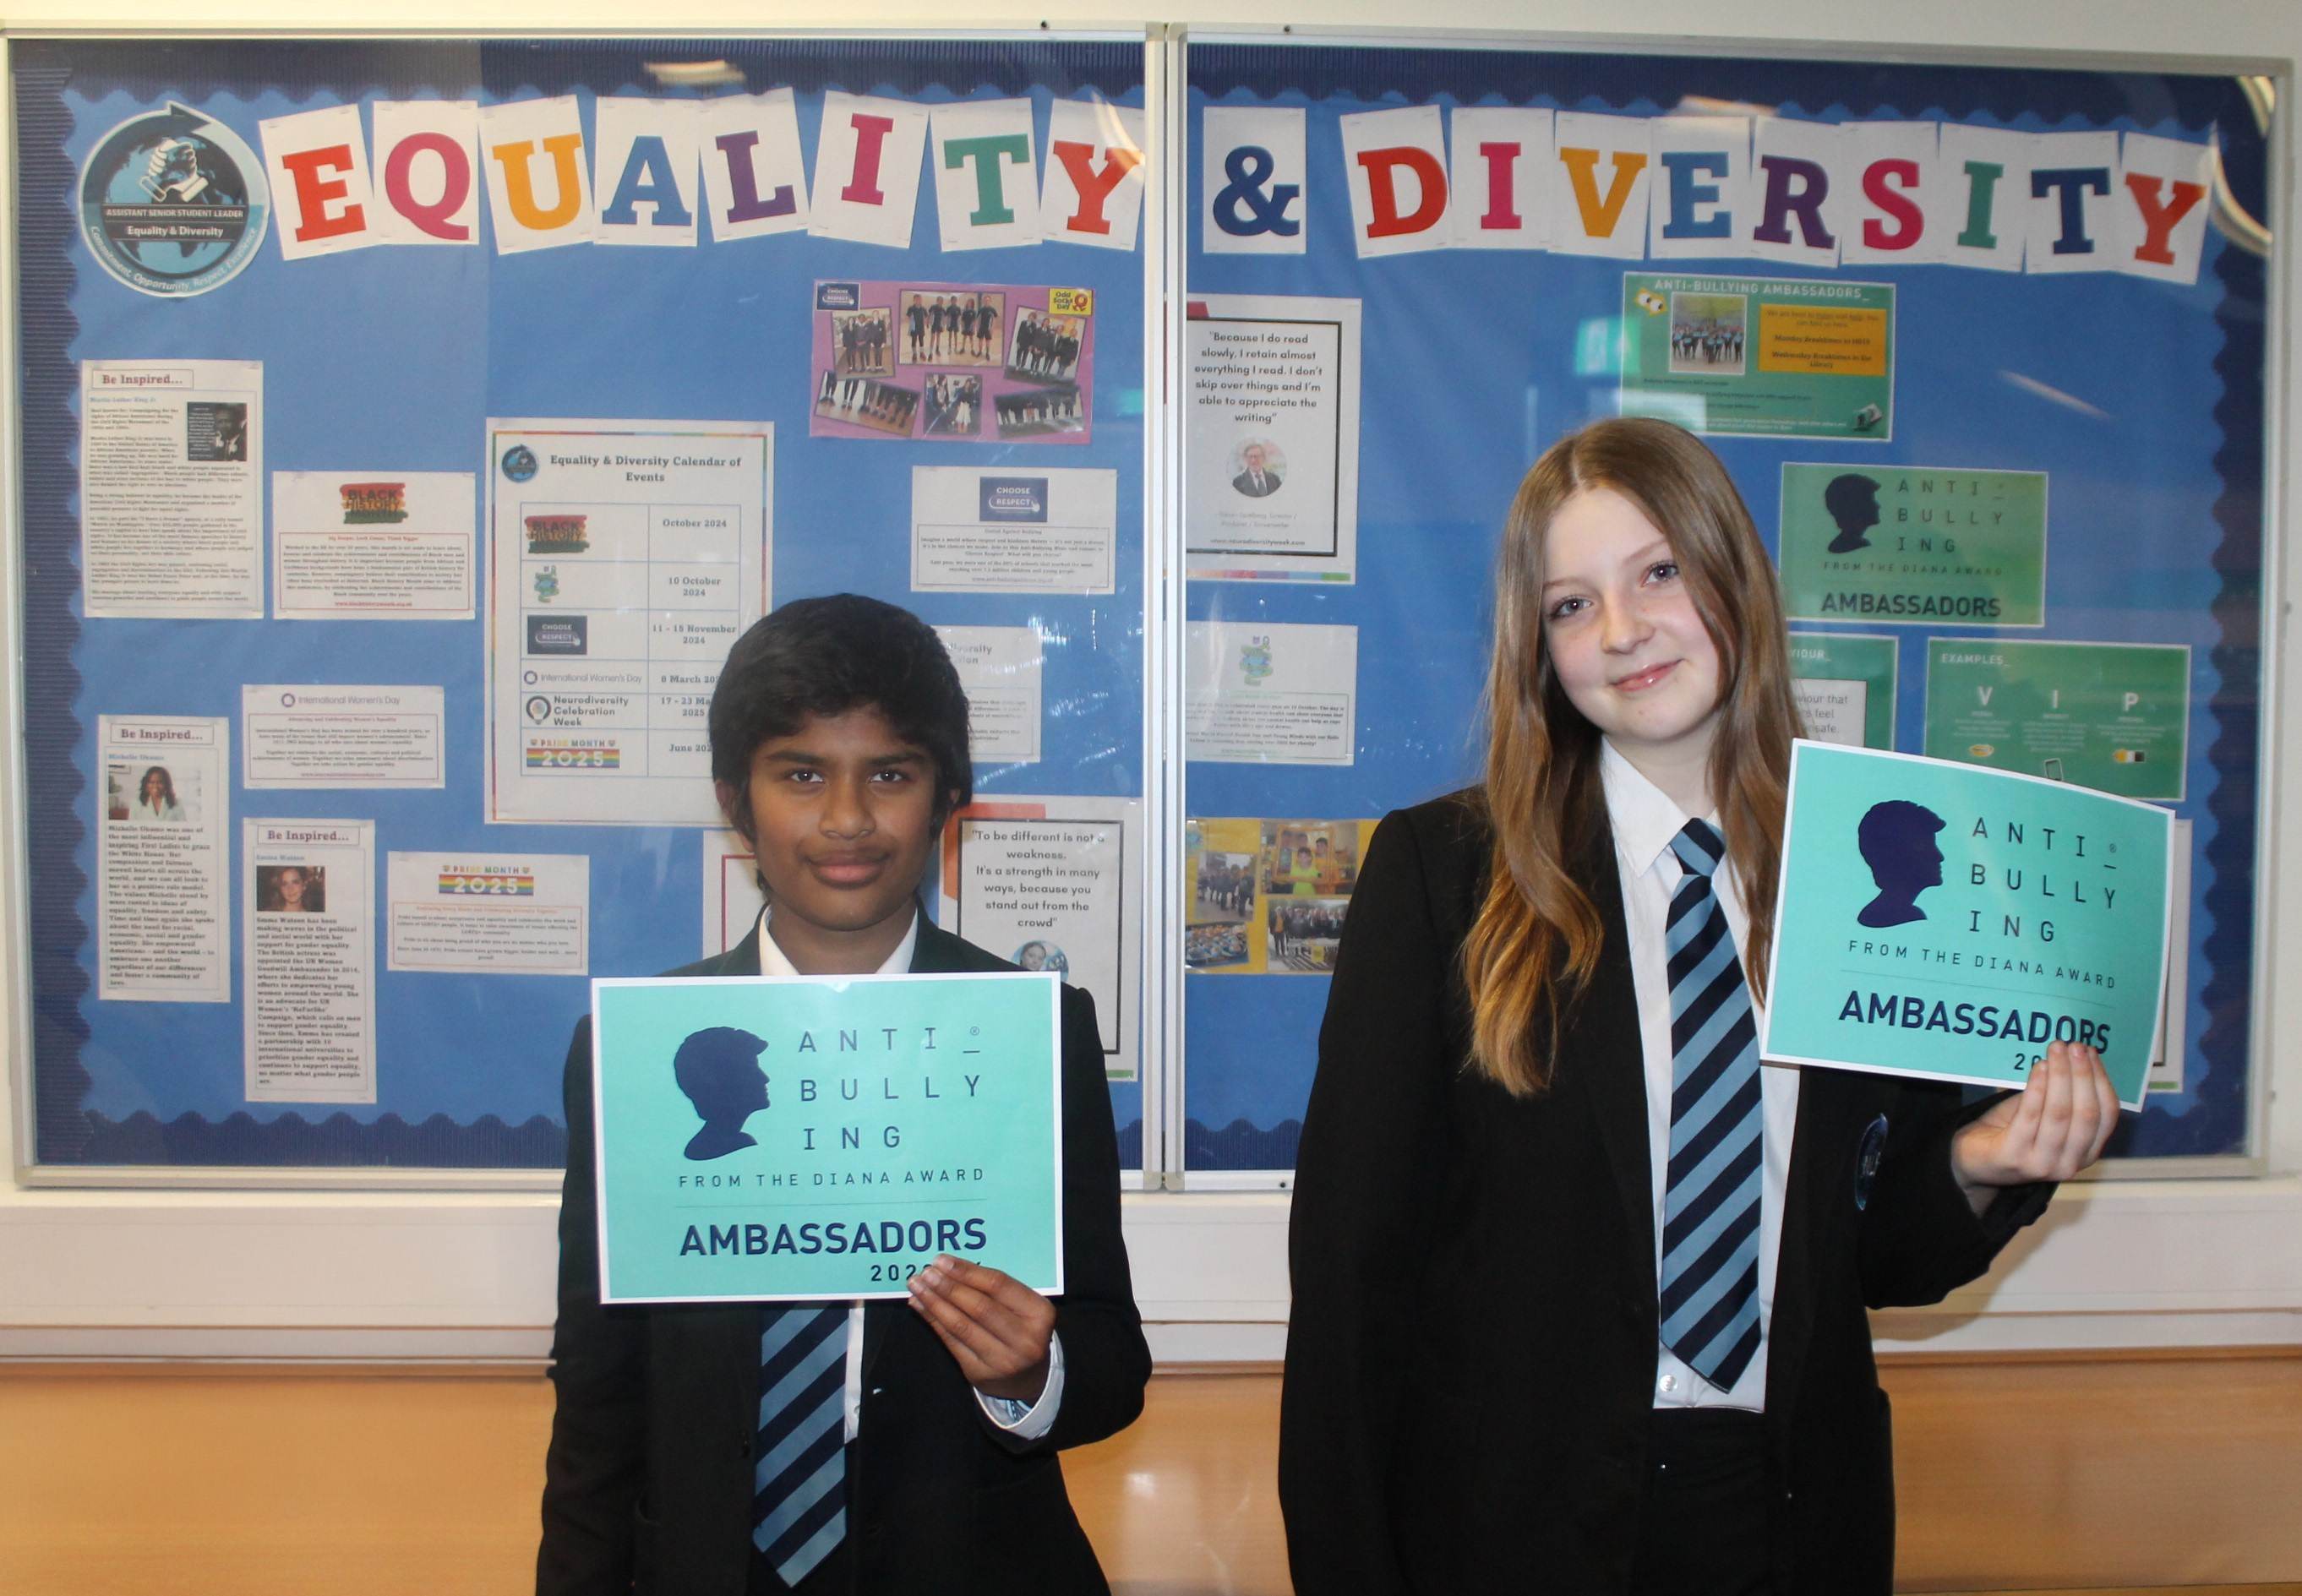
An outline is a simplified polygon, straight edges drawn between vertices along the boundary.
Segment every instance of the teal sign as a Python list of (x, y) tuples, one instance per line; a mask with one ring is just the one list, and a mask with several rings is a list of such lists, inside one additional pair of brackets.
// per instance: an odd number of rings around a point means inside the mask
[(1886, 442), (1894, 430), (1895, 288), (1891, 285), (1841, 281), (1835, 279), (1769, 279), (1631, 272), (1625, 276), (1623, 362), (1619, 399), (1622, 415), (1661, 417), (1710, 434), (1771, 435)]
[(1792, 632), (1787, 641), (1794, 693), (1806, 734), (1818, 742), (1888, 750), (1894, 746), (1899, 646), (1892, 636)]
[(908, 1277), (942, 1252), (1000, 1269), (1048, 1296), (1062, 1293), (1059, 979), (1049, 974), (596, 980), (592, 982), (602, 1295), (609, 1303), (903, 1298)]
[(2099, 1046), (2121, 1104), (2138, 1108), (2159, 1023), (2167, 955), (2172, 816), (2165, 809), (2041, 779), (1909, 755), (1795, 743), (1763, 1049), (1769, 1058), (1992, 1086), (2021, 1086), (2054, 1039)]

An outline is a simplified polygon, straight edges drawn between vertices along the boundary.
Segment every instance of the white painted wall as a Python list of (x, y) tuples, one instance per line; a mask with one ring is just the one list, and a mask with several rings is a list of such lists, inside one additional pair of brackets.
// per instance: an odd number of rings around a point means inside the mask
[[(546, 1193), (147, 1192), (30, 1189), (0, 1180), (0, 1357), (535, 1357), (548, 1345), (557, 1200)], [(2302, 1103), (2302, 1005), (2273, 995), (2272, 1025), (2261, 1046), (2271, 1089), (2266, 1176), (2253, 1180), (2092, 1184), (2071, 1189), (1987, 1278), (1937, 1309), (1881, 1316), (1882, 1347), (2045, 1347), (2302, 1342), (2302, 1113), (2279, 1108)], [(1542, 29), (1671, 53), (1725, 45), (1884, 59), (2031, 50), (2190, 58), (2183, 65), (2285, 66), (2302, 48), (2302, 7), (2280, 0), (2172, 7), (2155, 0), (1777, 0), (1732, 17), (1709, 0), (1437, 0), (1417, 13), (1433, 28), (1468, 32)], [(1284, 1195), (1149, 1194), (1130, 1196), (1126, 1215), (1138, 1289), (1160, 1355), (1172, 1360), (1275, 1357), (1287, 1307)], [(632, 32), (632, 8), (599, 0), (248, 0), (163, 6), (105, 0), (0, 0), (0, 25), (13, 32), (140, 27), (164, 32), (466, 29)], [(1200, 27), (1382, 28), (1400, 14), (1390, 0), (1187, 0), (1156, 8), (1114, 0), (1063, 0), (1058, 13), (984, 0), (965, 19), (886, 0), (800, 9), (744, 0), (665, 0), (646, 15), (645, 30), (992, 27), (1133, 27), (1149, 14)], [(2295, 721), (2302, 676), (2289, 655), (2279, 685), (2281, 802), (2263, 873), (2280, 948), (2302, 948), (2302, 753)], [(0, 970), (23, 961), (20, 895), (0, 931)], [(16, 1147), (15, 1106), (0, 1096), (0, 1145)], [(0, 614), (14, 610), (13, 553), (0, 579)], [(2302, 523), (2289, 502), (2281, 546), (2295, 551)], [(2292, 332), (2273, 357), (2273, 382), (2287, 380)], [(2284, 457), (2298, 458), (2297, 407), (2288, 409)], [(2289, 608), (2302, 559), (2288, 559), (2283, 610)], [(2281, 269), (2292, 303), (2298, 252), (2288, 251)], [(0, 1037), (18, 1032), (0, 991)]]

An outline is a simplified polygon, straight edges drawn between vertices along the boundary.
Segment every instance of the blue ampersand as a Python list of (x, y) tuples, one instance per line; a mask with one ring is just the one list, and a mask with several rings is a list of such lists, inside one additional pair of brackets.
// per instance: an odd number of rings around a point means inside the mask
[[(1231, 181), (1217, 194), (1212, 209), (1217, 226), (1232, 236), (1255, 236), (1267, 232), (1289, 238), (1299, 233), (1300, 223), (1287, 219), (1285, 214), (1301, 190), (1298, 184), (1273, 184), (1266, 198), (1262, 189), (1276, 165), (1267, 148), (1242, 145), (1226, 155), (1223, 170)], [(1242, 206), (1252, 216), (1242, 216)]]

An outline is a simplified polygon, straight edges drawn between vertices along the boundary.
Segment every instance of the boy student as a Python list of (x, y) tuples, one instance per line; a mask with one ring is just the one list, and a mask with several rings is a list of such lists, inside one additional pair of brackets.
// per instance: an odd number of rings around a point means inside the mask
[[(1116, 1145), (1091, 998), (1066, 987), (1062, 1009), (1064, 1297), (1052, 1302), (1001, 1272), (945, 1255), (912, 1280), (910, 1301), (602, 1307), (597, 1270), (589, 1019), (578, 1023), (565, 1072), (569, 1140), (552, 1376), (558, 1393), (543, 1497), (538, 1592), (665, 1592), (685, 1596), (950, 1591), (1102, 1592), (1108, 1587), (1067, 1500), (1056, 1450), (1113, 1434), (1138, 1416), (1150, 1366), (1120, 1231)], [(1015, 968), (926, 921), (917, 897), (941, 823), (971, 797), (966, 699), (939, 638), (912, 614), (871, 599), (842, 594), (788, 603), (751, 628), (732, 649), (709, 710), (715, 790), (729, 822), (751, 844), (769, 907), (735, 949), (672, 972), (678, 976), (995, 971)]]

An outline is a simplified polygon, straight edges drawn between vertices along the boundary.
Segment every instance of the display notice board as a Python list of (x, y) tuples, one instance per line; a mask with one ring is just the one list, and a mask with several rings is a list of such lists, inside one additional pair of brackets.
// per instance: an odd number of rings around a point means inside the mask
[[(2112, 1151), (2151, 1161), (2243, 1155), (2252, 1131), (2270, 215), (2267, 100), (2229, 76), (1306, 43), (1180, 44), (1182, 160), (1157, 168), (1140, 38), (356, 41), (49, 39), (12, 45), (17, 166), (31, 1179), (233, 1170), (550, 1170), (564, 1159), (560, 1065), (591, 976), (645, 977), (740, 937), (758, 897), (711, 804), (702, 717), (728, 641), (787, 598), (854, 590), (905, 604), (941, 628), (970, 691), (979, 802), (948, 828), (928, 899), (943, 924), (1094, 992), (1128, 1161), (1268, 1183), (1291, 1168), (1334, 950), (1379, 818), (1474, 779), (1491, 557), (1513, 489), (1542, 448), (1598, 416), (1659, 415), (1700, 431), (1728, 464), (1781, 567), (1809, 735), (2089, 785), (2174, 812), (2176, 978), (2145, 1102)], [(1181, 559), (1146, 587), (1147, 411), (1173, 403)], [(1164, 371), (1144, 369), (1150, 234), (1170, 183), (1188, 227)], [(1181, 748), (1147, 745), (1147, 616), (1172, 617)], [(1180, 945), (1145, 945), (1150, 856), (1181, 873)], [(1180, 985), (1181, 1047), (1143, 1057), (1144, 992)], [(1152, 812), (1145, 771), (1186, 760), (1186, 814)], [(1181, 1090), (1181, 1113), (1147, 1139), (1139, 1073)]]
[(1185, 1166), (1196, 1175), (1279, 1180), (1292, 1164), (1334, 950), (1374, 821), (1476, 780), (1491, 560), (1516, 484), (1540, 451), (1582, 424), (1622, 413), (1665, 416), (1700, 432), (1729, 467), (1781, 567), (1810, 735), (2078, 783), (2171, 808), (2179, 846), (2173, 991), (2144, 1109), (2121, 1123), (2110, 1152), (2136, 1161), (2245, 1154), (2253, 1054), (2264, 520), (2267, 104), (2233, 77), (1570, 52), (1195, 42), (1189, 54), (1186, 484), (1189, 513)]
[[(749, 869), (717, 825), (703, 717), (727, 645), (768, 608), (802, 595), (857, 591), (907, 606), (945, 631), (971, 696), (979, 806), (1004, 818), (972, 845), (980, 902), (928, 895), (1018, 961), (1067, 973), (1096, 993), (1127, 1157), (1140, 1159), (1136, 1048), (1143, 793), (1145, 46), (1135, 38), (1045, 38), (333, 42), (56, 38), (13, 45), (25, 517), (22, 557), (33, 1178), (237, 1168), (549, 1170), (565, 1162), (561, 1064), (592, 977), (649, 977), (740, 938), (758, 909)], [(1020, 895), (994, 853), (1039, 866)]]

